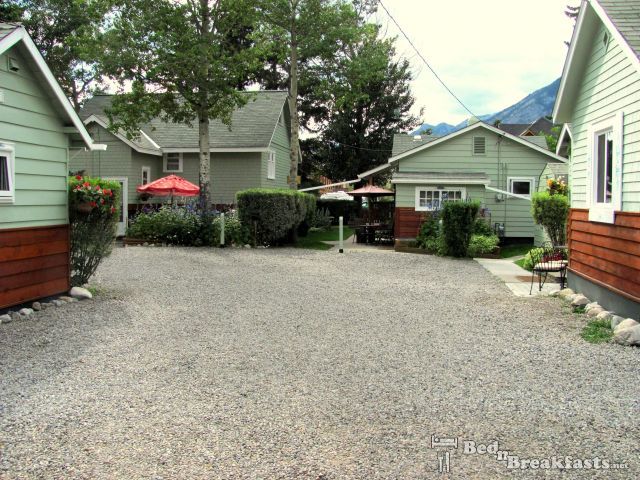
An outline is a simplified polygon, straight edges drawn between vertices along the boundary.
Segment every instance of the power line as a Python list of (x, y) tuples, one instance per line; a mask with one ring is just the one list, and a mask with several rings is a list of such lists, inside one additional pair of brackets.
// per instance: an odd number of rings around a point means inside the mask
[(476, 116), (462, 101), (459, 97), (454, 94), (454, 93), (439, 76), (436, 72), (430, 65), (421, 53), (416, 47), (408, 36), (383, 3), (382, 0), (378, 0), (380, 5), (402, 34), (411, 46), (415, 51), (419, 57), (425, 64), (429, 69), (435, 77), (441, 84), (458, 103), (468, 112), (473, 116)]

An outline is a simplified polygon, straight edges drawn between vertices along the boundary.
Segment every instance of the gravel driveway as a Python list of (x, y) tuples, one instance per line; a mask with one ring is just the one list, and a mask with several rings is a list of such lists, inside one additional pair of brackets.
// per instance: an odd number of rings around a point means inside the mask
[[(547, 298), (518, 299), (475, 262), (387, 252), (322, 252), (288, 249), (266, 250), (219, 250), (135, 247), (117, 250), (101, 267), (94, 282), (102, 291), (95, 300), (47, 310), (28, 320), (0, 326), (0, 478), (172, 479), (249, 478), (375, 479), (380, 478), (638, 478), (640, 474), (640, 349), (586, 343), (578, 336), (585, 319), (562, 310), (559, 300)], [(626, 470), (511, 471), (496, 456), (465, 453), (464, 440), (486, 445), (496, 441), (499, 448), (522, 461), (528, 459), (593, 459), (627, 463)], [(433, 434), (454, 444), (431, 448)], [(438, 455), (444, 467), (448, 451), (450, 474), (440, 476)]]

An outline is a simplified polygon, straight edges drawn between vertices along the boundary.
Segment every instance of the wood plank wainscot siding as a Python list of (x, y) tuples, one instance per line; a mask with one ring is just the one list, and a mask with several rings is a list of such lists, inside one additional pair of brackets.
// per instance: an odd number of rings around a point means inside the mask
[(570, 254), (570, 261), (569, 270), (573, 273), (636, 302), (640, 302), (640, 213), (634, 212), (615, 212), (615, 224), (607, 224), (588, 221), (588, 210), (575, 208), (570, 210), (568, 229), (568, 243)]
[(0, 309), (40, 298), (65, 292), (70, 288), (69, 253), (69, 225), (64, 225), (0, 230)]
[(397, 239), (405, 239), (414, 238), (418, 235), (420, 227), (426, 216), (424, 212), (415, 211), (415, 209), (410, 207), (397, 207), (395, 211), (394, 234)]

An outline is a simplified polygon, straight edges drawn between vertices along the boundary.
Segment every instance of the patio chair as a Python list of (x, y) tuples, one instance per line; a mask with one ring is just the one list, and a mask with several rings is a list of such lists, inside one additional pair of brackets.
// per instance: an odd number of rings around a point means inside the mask
[(560, 277), (561, 289), (565, 286), (568, 262), (567, 249), (563, 246), (555, 246), (547, 242), (540, 248), (533, 249), (531, 253), (533, 264), (530, 292), (531, 296), (535, 276), (538, 275), (539, 292), (547, 281), (548, 273), (559, 273)]

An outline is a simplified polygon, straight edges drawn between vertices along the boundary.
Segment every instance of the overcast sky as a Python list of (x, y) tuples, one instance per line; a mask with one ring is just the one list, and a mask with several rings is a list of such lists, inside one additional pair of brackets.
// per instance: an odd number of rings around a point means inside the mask
[[(578, 5), (577, 0), (381, 0), (418, 49), (449, 87), (477, 115), (496, 112), (515, 103), (533, 91), (550, 83), (561, 75), (567, 48), (563, 42), (571, 37), (573, 22), (563, 14), (567, 4)], [(377, 18), (388, 36), (398, 36), (397, 45), (398, 54), (410, 60), (415, 78), (411, 87), (416, 99), (416, 114), (420, 107), (424, 107), (423, 120), (428, 123), (446, 122), (456, 124), (470, 115), (444, 90), (380, 7)]]

